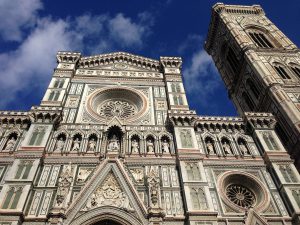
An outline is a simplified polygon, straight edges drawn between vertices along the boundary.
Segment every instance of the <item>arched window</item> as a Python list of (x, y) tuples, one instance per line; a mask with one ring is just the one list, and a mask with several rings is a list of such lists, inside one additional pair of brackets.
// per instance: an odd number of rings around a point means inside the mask
[(59, 91), (51, 91), (48, 99), (50, 101), (57, 101), (59, 97), (60, 93)]
[(174, 92), (180, 92), (180, 84), (178, 83), (172, 83), (171, 86), (171, 91)]
[(292, 170), (290, 166), (286, 165), (281, 165), (279, 168), (282, 175), (284, 179), (287, 183), (293, 183), (297, 182), (297, 180), (295, 176), (293, 171)]
[(249, 110), (252, 111), (253, 111), (255, 107), (254, 108), (254, 104), (250, 98), (247, 94), (247, 93), (244, 92), (242, 95), (242, 97), (244, 101), (248, 107)]
[(257, 100), (259, 96), (259, 91), (252, 81), (253, 80), (248, 79), (246, 82), (246, 86), (248, 90), (249, 89), (252, 93)]
[(174, 95), (174, 97), (173, 95), (174, 105), (183, 105), (183, 101), (182, 96), (178, 95)]
[(274, 48), (273, 44), (271, 43), (265, 35), (264, 33), (256, 31), (252, 31), (248, 32), (248, 33), (253, 41), (256, 43), (258, 47), (265, 48)]
[(229, 48), (227, 54), (226, 59), (230, 66), (233, 72), (236, 73), (238, 72), (239, 64), (239, 62), (233, 50), (231, 49), (233, 48)]
[(300, 206), (300, 190), (292, 190), (292, 194), (298, 206), (299, 208)]
[(278, 64), (277, 64), (273, 66), (279, 76), (283, 79), (291, 79), (291, 77), (289, 75), (286, 71), (284, 67)]
[(197, 180), (201, 180), (200, 171), (198, 166), (197, 163), (190, 163), (186, 164), (186, 167), (188, 179), (190, 181)]
[(63, 79), (56, 79), (54, 83), (54, 88), (62, 88), (64, 84), (65, 80)]
[(32, 162), (30, 161), (26, 162), (28, 161), (21, 161), (18, 166), (17, 173), (16, 171), (15, 179), (27, 179), (30, 171), (32, 167)]
[(9, 191), (8, 191), (4, 202), (2, 206), (3, 209), (15, 209), (17, 206), (19, 200), (22, 193), (22, 187), (11, 187)]
[(290, 67), (294, 74), (299, 78), (300, 78), (300, 68), (299, 67), (295, 65), (291, 65)]
[(38, 126), (33, 132), (31, 138), (29, 142), (29, 145), (37, 145), (37, 146), (41, 145), (45, 134), (45, 127), (41, 126)]
[(205, 193), (203, 190), (204, 189), (199, 188), (197, 189), (193, 188), (191, 191), (191, 196), (193, 207), (193, 209), (200, 210), (208, 209), (207, 208), (207, 203)]

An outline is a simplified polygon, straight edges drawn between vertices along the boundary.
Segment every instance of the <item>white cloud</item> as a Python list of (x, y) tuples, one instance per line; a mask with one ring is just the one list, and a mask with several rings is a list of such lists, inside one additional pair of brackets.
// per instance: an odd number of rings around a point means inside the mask
[[(13, 101), (19, 101), (15, 98), (20, 94), (25, 95), (37, 89), (42, 90), (46, 88), (56, 65), (56, 56), (57, 51), (79, 51), (87, 53), (100, 54), (104, 51), (110, 51), (119, 46), (134, 47), (141, 47), (145, 35), (145, 31), (150, 28), (145, 24), (140, 21), (136, 23), (122, 14), (117, 14), (114, 18), (105, 14), (101, 15), (94, 15), (86, 14), (75, 18), (68, 18), (64, 20), (54, 20), (49, 17), (45, 18), (35, 18), (34, 24), (29, 33), (27, 30), (27, 36), (16, 49), (9, 52), (0, 54), (0, 82), (1, 86), (0, 93), (0, 108), (3, 109)], [(15, 40), (21, 37), (21, 30), (22, 24), (18, 23), (14, 31), (16, 35)]]
[(123, 17), (125, 16), (121, 13), (116, 15), (116, 17), (112, 18), (109, 22), (109, 26), (110, 34), (113, 38), (121, 44), (125, 46), (140, 45), (142, 44), (142, 38), (146, 28), (143, 26), (136, 23), (132, 22), (130, 18)]
[(37, 15), (37, 11), (42, 8), (42, 4), (40, 0), (0, 0), (0, 35), (4, 40), (15, 41), (21, 41), (23, 36), (22, 30), (25, 28), (29, 28), (34, 26), (36, 21)]
[(44, 87), (46, 79), (48, 81), (51, 75), (56, 62), (55, 53), (60, 50), (71, 48), (70, 44), (70, 40), (72, 36), (72, 33), (66, 31), (68, 25), (65, 21), (59, 20), (55, 22), (48, 19), (39, 20), (37, 27), (19, 47), (17, 50), (0, 55), (0, 63), (1, 77), (0, 75), (1, 90), (0, 107), (4, 108), (9, 101), (13, 101), (17, 93), (21, 91), (25, 94), (38, 88)]
[(202, 102), (205, 102), (205, 100), (209, 94), (213, 93), (219, 86), (221, 84), (220, 79), (217, 74), (212, 60), (210, 56), (202, 49), (200, 49), (192, 55), (190, 62), (186, 63), (189, 65), (185, 68), (183, 72), (185, 79), (185, 85), (188, 93), (197, 93), (197, 96), (201, 96)]

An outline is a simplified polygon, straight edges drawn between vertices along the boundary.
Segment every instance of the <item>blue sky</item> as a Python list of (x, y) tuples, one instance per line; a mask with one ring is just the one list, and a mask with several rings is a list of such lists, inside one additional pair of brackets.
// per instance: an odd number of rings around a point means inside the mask
[[(162, 0), (158, 1), (150, 0), (146, 1), (136, 0), (123, 1), (117, 0), (92, 0), (76, 1), (66, 0), (62, 1), (54, 0), (0, 0), (0, 110), (29, 110), (32, 105), (38, 105), (47, 87), (56, 64), (55, 55), (57, 51), (79, 51), (84, 55), (100, 54), (115, 51), (124, 51), (156, 59), (160, 56), (181, 56), (183, 60), (183, 73), (186, 90), (191, 109), (196, 109), (198, 114), (228, 116), (236, 115), (236, 110), (228, 98), (224, 85), (210, 58), (203, 49), (210, 19), (211, 7), (217, 1), (203, 0)], [(300, 0), (292, 0), (283, 2), (271, 0), (259, 1), (242, 0), (238, 1), (222, 1), (227, 4), (261, 4), (267, 15), (298, 47), (300, 43)]]

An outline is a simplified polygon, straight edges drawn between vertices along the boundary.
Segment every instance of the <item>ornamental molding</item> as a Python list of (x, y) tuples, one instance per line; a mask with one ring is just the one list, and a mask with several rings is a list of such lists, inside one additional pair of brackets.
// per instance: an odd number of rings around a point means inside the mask
[[(75, 224), (72, 222), (77, 216), (75, 215), (82, 215), (87, 214), (91, 211), (88, 211), (83, 214), (78, 212), (85, 208), (87, 201), (92, 197), (93, 193), (97, 193), (98, 189), (105, 186), (109, 187), (108, 183), (117, 183), (119, 185), (118, 190), (113, 191), (106, 189), (104, 189), (108, 191), (106, 196), (108, 201), (104, 204), (104, 200), (100, 198), (100, 199), (97, 203), (99, 207), (94, 207), (93, 210), (109, 207), (113, 208), (114, 210), (118, 210), (131, 215), (139, 221), (143, 221), (142, 224), (145, 224), (145, 218), (147, 211), (143, 203), (140, 199), (138, 194), (133, 185), (126, 171), (123, 166), (118, 159), (106, 159), (96, 168), (92, 176), (86, 183), (82, 188), (80, 192), (77, 196), (75, 200), (70, 205), (66, 212), (66, 219), (63, 224)], [(134, 209), (134, 211), (128, 210), (121, 207), (123, 205), (119, 205), (105, 204), (107, 203), (110, 203), (109, 194), (115, 195), (118, 191), (124, 196), (126, 195), (127, 200), (130, 204), (130, 208)], [(103, 196), (103, 189), (98, 196)]]
[[(269, 206), (271, 199), (268, 189), (256, 176), (250, 173), (242, 171), (229, 171), (222, 173), (218, 176), (217, 180), (217, 184), (218, 190), (222, 199), (225, 204), (233, 210), (237, 212), (243, 212), (250, 208), (252, 208), (258, 212), (262, 212), (266, 210)], [(252, 193), (249, 196), (253, 195), (253, 197), (250, 205), (246, 204), (247, 206), (238, 203), (234, 201), (232, 196), (235, 195), (237, 200), (241, 200), (246, 199), (247, 193)], [(234, 193), (232, 192), (233, 188), (235, 184)]]
[(56, 125), (62, 120), (62, 107), (51, 107), (37, 106), (33, 106), (29, 112), (29, 115), (31, 122), (44, 123), (52, 123)]
[(1, 126), (6, 127), (4, 126), (14, 127), (18, 127), (18, 126), (27, 128), (27, 126), (29, 126), (31, 122), (30, 119), (29, 114), (28, 112), (14, 111), (0, 111), (0, 122)]
[(104, 54), (86, 57), (81, 57), (78, 64), (79, 64), (79, 68), (93, 68), (105, 65), (114, 64), (124, 64), (137, 67), (144, 70), (155, 71), (161, 71), (161, 66), (159, 61), (144, 57), (124, 52), (116, 52), (114, 53)]
[(277, 122), (275, 118), (272, 113), (258, 113), (250, 112), (246, 112), (245, 111), (244, 116), (245, 123), (247, 123), (254, 129), (274, 129)]

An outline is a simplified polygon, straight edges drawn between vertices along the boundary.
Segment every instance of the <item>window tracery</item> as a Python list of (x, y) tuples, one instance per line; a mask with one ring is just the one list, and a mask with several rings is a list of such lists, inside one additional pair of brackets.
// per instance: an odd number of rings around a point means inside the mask
[(297, 179), (295, 175), (294, 174), (294, 173), (289, 165), (280, 165), (279, 168), (282, 175), (284, 179), (287, 183), (293, 183), (297, 182)]
[(208, 209), (208, 207), (206, 197), (204, 190), (200, 188), (196, 189), (197, 188), (192, 188), (191, 193), (191, 198), (193, 206), (193, 209), (200, 210), (204, 210)]
[(186, 165), (186, 169), (189, 182), (190, 181), (197, 180), (201, 180), (201, 177), (199, 168), (197, 163), (187, 163)]
[(273, 66), (278, 75), (283, 79), (291, 79), (290, 75), (289, 75), (284, 66), (283, 66), (279, 64), (277, 64), (273, 65)]
[(2, 206), (3, 209), (16, 209), (18, 203), (21, 195), (22, 193), (22, 187), (10, 187), (10, 188), (6, 195), (4, 202)]
[(263, 48), (274, 48), (274, 46), (268, 39), (265, 35), (264, 33), (256, 31), (252, 31), (248, 32), (248, 33), (252, 40), (256, 43), (258, 47)]
[(226, 194), (229, 199), (235, 204), (239, 206), (244, 208), (248, 208), (252, 207), (255, 203), (256, 202), (256, 198), (254, 194), (251, 190), (244, 186), (239, 184), (230, 184), (226, 189)]

